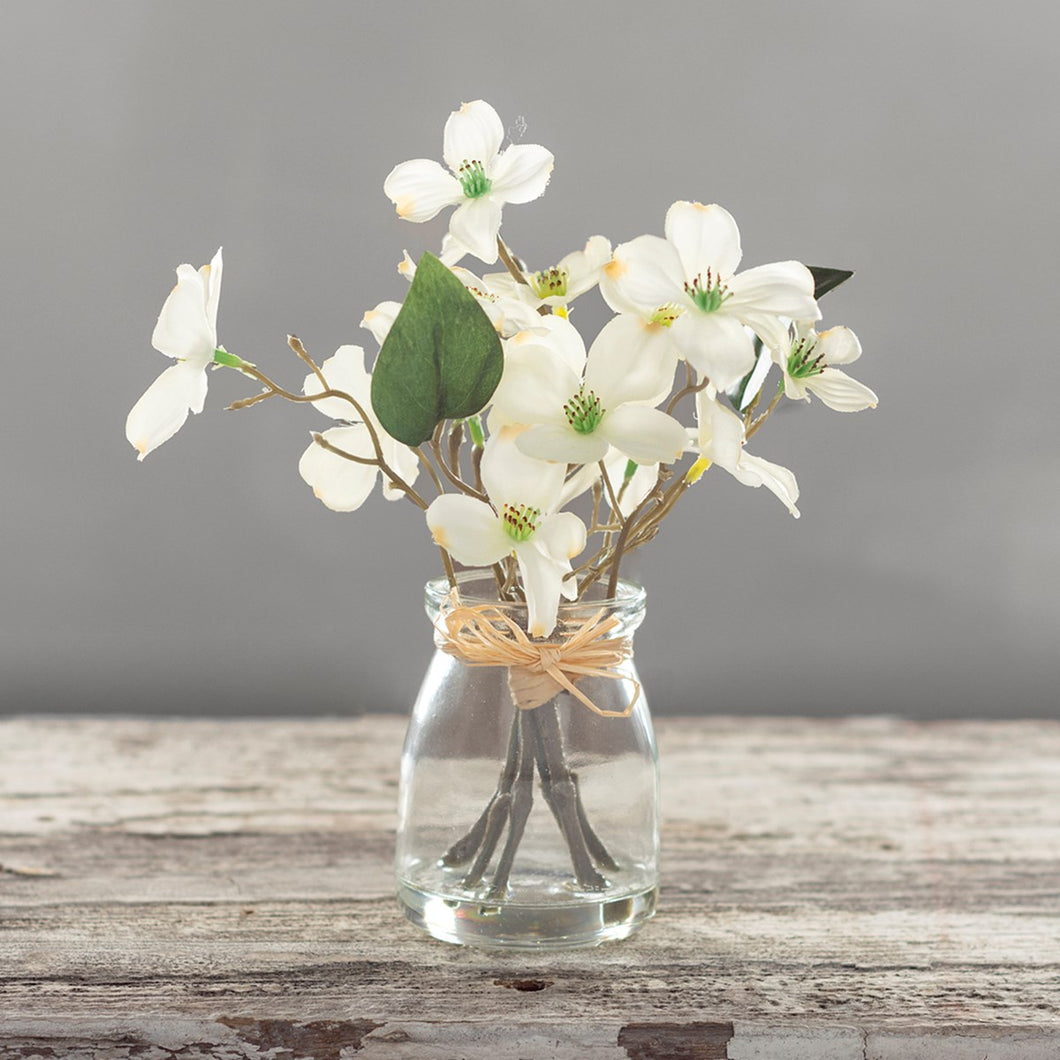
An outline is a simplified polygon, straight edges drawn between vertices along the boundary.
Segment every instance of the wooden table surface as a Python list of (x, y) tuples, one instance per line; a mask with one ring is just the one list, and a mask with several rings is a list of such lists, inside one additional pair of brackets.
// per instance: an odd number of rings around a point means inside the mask
[(486, 952), (438, 943), (407, 923), (396, 908), (391, 873), (397, 769), (404, 718), (296, 720), (151, 720), (52, 718), (0, 720), (0, 1057), (237, 1058), (340, 1060), (375, 1058), (728, 1058), (732, 1060), (1056, 1060), (1060, 1055), (1060, 721), (910, 723), (894, 719), (662, 719), (657, 726), (663, 769), (663, 886), (659, 914), (636, 938), (590, 950), (540, 954)]

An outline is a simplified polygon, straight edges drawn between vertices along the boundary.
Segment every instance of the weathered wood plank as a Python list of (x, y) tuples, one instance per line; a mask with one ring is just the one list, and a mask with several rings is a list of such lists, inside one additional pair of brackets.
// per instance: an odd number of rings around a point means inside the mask
[(595, 950), (548, 954), (497, 954), (447, 946), (424, 937), (401, 918), (393, 898), (390, 866), (401, 719), (266, 721), (11, 719), (0, 722), (0, 1056), (85, 1056), (86, 1041), (105, 1042), (115, 1058), (157, 1045), (175, 1056), (633, 1056), (995, 1058), (1060, 1056), (1060, 724), (1045, 721), (912, 723), (889, 719), (664, 719), (658, 726), (664, 769), (664, 882), (660, 915), (635, 939)]

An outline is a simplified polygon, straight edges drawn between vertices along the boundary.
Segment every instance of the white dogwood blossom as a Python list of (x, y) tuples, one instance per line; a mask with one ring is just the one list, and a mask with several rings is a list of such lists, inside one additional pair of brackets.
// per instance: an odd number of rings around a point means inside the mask
[(489, 503), (461, 494), (445, 494), (433, 500), (425, 515), (435, 542), (462, 564), (487, 567), (513, 553), (527, 598), (529, 632), (532, 637), (547, 637), (555, 627), (560, 597), (575, 599), (577, 592), (570, 561), (585, 548), (586, 525), (574, 513), (558, 511), (566, 470), (563, 465), (543, 463), (522, 454), (516, 444), (518, 429), (509, 427), (492, 436), (485, 446), (481, 464), (481, 476)]
[(853, 412), (876, 406), (878, 399), (873, 391), (833, 365), (851, 363), (861, 357), (861, 346), (854, 332), (843, 326), (834, 327), (818, 334), (814, 329), (812, 322), (800, 322), (796, 325), (794, 338), (784, 350), (774, 352), (774, 359), (782, 369), (786, 397), (798, 400), (808, 400), (812, 392), (829, 408), (843, 412)]
[(598, 235), (590, 238), (583, 249), (566, 254), (557, 264), (546, 269), (526, 274), (527, 283), (520, 282), (509, 272), (487, 274), (483, 279), (495, 293), (520, 301), (535, 311), (543, 305), (562, 315), (566, 315), (567, 306), (578, 297), (597, 286), (603, 268), (611, 258), (612, 250), (610, 240)]
[(459, 259), (465, 250), (489, 265), (498, 259), (497, 237), (504, 203), (528, 203), (543, 194), (554, 165), (553, 155), (540, 145), (514, 144), (501, 151), (505, 128), (493, 107), (478, 99), (453, 112), (446, 122), (443, 138), (443, 157), (448, 170), (434, 160), (416, 159), (397, 165), (386, 178), (383, 191), (394, 202), (399, 217), (416, 222), (428, 221), (449, 205), (457, 207), (450, 219), (450, 239), (445, 252), (447, 265)]
[(139, 461), (174, 435), (186, 421), (189, 414), (202, 412), (207, 391), (206, 369), (213, 361), (218, 350), (217, 333), (217, 315), (222, 274), (222, 252), (220, 247), (210, 263), (197, 270), (189, 264), (181, 264), (176, 270), (177, 282), (161, 309), (152, 337), (152, 347), (177, 362), (162, 373), (134, 405), (126, 420), (126, 438), (137, 450)]
[(548, 334), (531, 333), (522, 340), (509, 342), (506, 351), (504, 373), (493, 399), (494, 414), (502, 421), (529, 427), (516, 440), (521, 451), (540, 460), (583, 465), (603, 460), (611, 446), (638, 463), (673, 462), (685, 445), (685, 430), (675, 419), (653, 407), (670, 391), (675, 362), (640, 357), (638, 349), (615, 339), (606, 326), (599, 334), (586, 358), (582, 339), (571, 323), (553, 316)]
[(722, 468), (743, 484), (753, 487), (764, 486), (776, 495), (796, 519), (800, 514), (796, 506), (799, 490), (794, 474), (788, 469), (748, 453), (744, 448), (746, 439), (744, 423), (741, 417), (717, 399), (716, 391), (711, 385), (696, 395), (696, 405), (698, 421), (698, 437), (692, 449), (701, 456), (685, 475), (689, 482), (696, 481), (712, 463)]
[(670, 327), (672, 338), (682, 356), (721, 391), (731, 387), (754, 366), (753, 331), (771, 350), (785, 347), (789, 319), (819, 319), (812, 274), (800, 262), (790, 261), (767, 264), (736, 274), (742, 255), (739, 232), (734, 218), (722, 207), (678, 200), (667, 211), (664, 238), (645, 234), (617, 247), (600, 280), (601, 293), (613, 310)]
[[(324, 397), (312, 403), (326, 415), (345, 423), (322, 432), (323, 439), (342, 452), (359, 459), (351, 460), (312, 441), (299, 461), (299, 472), (319, 500), (333, 511), (346, 512), (357, 510), (370, 494), (381, 472), (376, 463), (364, 463), (359, 461), (376, 459), (376, 452), (368, 426), (354, 405), (341, 397)], [(320, 367), (329, 389), (347, 394), (358, 403), (375, 432), (383, 459), (407, 484), (412, 484), (418, 475), (418, 459), (412, 449), (394, 439), (384, 431), (372, 408), (370, 394), (371, 376), (364, 366), (364, 349), (355, 345), (344, 345)], [(315, 372), (305, 378), (303, 393), (309, 396), (323, 393), (324, 389)], [(383, 473), (383, 494), (389, 501), (404, 496), (404, 491), (392, 483), (387, 475)], [(382, 317), (384, 310), (377, 306), (376, 312)]]

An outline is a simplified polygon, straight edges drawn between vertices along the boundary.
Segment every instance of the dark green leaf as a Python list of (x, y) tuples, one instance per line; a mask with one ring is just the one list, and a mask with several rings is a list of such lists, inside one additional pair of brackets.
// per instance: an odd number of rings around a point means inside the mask
[(854, 275), (852, 270), (839, 269), (815, 266), (808, 266), (809, 270), (813, 276), (815, 286), (814, 297), (819, 300), (823, 295), (836, 288)]
[(487, 404), (498, 385), (503, 368), (503, 355), (497, 332), (475, 298), (438, 258), (425, 252), (420, 261), (408, 295), (384, 343), (374, 367), (371, 392), (372, 406), (384, 429), (395, 439), (414, 447), (428, 440), (439, 422), (473, 416)]

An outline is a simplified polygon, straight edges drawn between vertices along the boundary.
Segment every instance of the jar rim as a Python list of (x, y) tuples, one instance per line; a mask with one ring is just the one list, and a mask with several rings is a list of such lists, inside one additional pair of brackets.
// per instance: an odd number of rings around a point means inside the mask
[[(645, 606), (646, 592), (642, 585), (620, 578), (614, 596), (607, 596), (602, 586), (597, 585), (590, 587), (590, 594), (572, 602), (561, 598), (560, 609), (593, 608), (637, 610)], [(495, 580), (491, 571), (471, 569), (457, 572), (456, 579), (462, 603), (468, 606), (493, 605), (515, 610), (525, 610), (527, 606), (524, 601), (498, 601)], [(427, 605), (440, 609), (451, 592), (451, 585), (446, 577), (440, 577), (428, 581), (425, 586), (425, 594)], [(593, 589), (599, 589), (599, 595), (593, 594)]]

